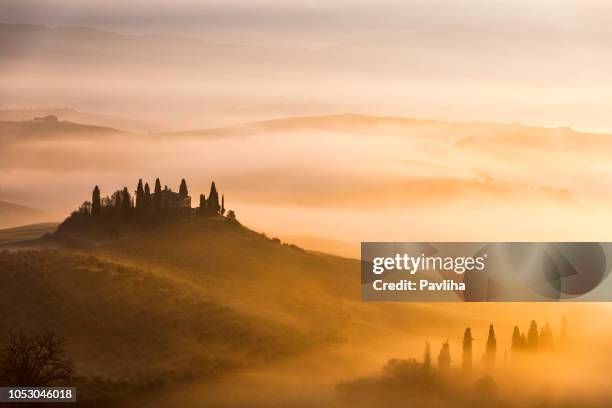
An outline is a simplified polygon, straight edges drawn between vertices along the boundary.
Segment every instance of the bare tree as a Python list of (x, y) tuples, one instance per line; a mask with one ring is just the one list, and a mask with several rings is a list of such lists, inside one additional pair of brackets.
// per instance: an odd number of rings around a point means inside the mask
[(64, 340), (51, 331), (40, 334), (28, 336), (23, 331), (10, 334), (8, 343), (0, 351), (0, 384), (8, 386), (45, 386), (69, 381), (74, 378), (75, 371), (72, 361), (66, 357)]

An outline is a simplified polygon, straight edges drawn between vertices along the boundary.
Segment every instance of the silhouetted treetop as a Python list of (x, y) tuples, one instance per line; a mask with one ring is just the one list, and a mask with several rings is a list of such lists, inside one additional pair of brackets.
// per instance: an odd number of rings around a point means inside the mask
[(425, 346), (423, 363), (426, 369), (427, 367), (427, 369), (431, 368), (431, 350), (430, 343), (427, 341), (426, 340)]
[(451, 360), (449, 343), (447, 341), (443, 343), (438, 359), (438, 366), (440, 371), (446, 371), (450, 370)]
[[(195, 216), (213, 217), (226, 214), (224, 195), (221, 196), (221, 202), (219, 202), (219, 193), (213, 181), (208, 199), (202, 193), (199, 197), (199, 207), (191, 208), (191, 198), (188, 193), (186, 180), (182, 178), (178, 193), (167, 187), (162, 190), (159, 177), (155, 182), (155, 192), (151, 194), (149, 183), (139, 179), (135, 190), (135, 201), (131, 196), (127, 187), (116, 191), (109, 197), (100, 198), (100, 188), (96, 185), (92, 194), (92, 201), (84, 203), (65, 220), (58, 228), (60, 232), (72, 229), (81, 229), (86, 226), (89, 230), (120, 231), (122, 226), (141, 228), (175, 220), (179, 218), (190, 219)], [(226, 219), (237, 223), (235, 212), (231, 211)]]
[(485, 359), (486, 364), (489, 369), (493, 368), (496, 359), (497, 343), (494, 329), (493, 324), (490, 324), (489, 329), (486, 346)]
[(207, 207), (209, 211), (209, 212), (214, 213), (214, 214), (219, 213), (220, 209), (219, 198), (215, 183), (213, 180), (210, 190), (207, 202)]
[(92, 196), (92, 215), (97, 215), (100, 213), (101, 205), (100, 191), (98, 186), (96, 185), (93, 191)]
[(182, 179), (181, 182), (179, 189), (179, 194), (186, 196), (189, 195), (187, 185), (185, 179)]
[(142, 211), (144, 208), (144, 191), (142, 179), (139, 179), (136, 191), (136, 199), (135, 206), (137, 210)]
[(532, 319), (528, 332), (527, 337), (527, 348), (531, 351), (537, 351), (539, 346), (539, 339), (538, 328), (537, 324), (534, 319), (533, 321)]
[(465, 329), (463, 341), (463, 358), (462, 365), (464, 370), (469, 372), (472, 368), (472, 347), (473, 339), (470, 327)]

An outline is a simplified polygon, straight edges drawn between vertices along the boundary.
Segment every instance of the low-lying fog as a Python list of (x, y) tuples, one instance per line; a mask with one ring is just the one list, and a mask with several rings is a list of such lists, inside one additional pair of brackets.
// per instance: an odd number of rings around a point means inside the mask
[[(407, 405), (430, 407), (488, 407), (584, 406), (603, 407), (612, 402), (612, 395), (609, 390), (612, 383), (608, 375), (610, 360), (607, 343), (611, 333), (597, 322), (604, 313), (609, 313), (609, 307), (604, 305), (557, 304), (553, 305), (517, 304), (487, 305), (486, 315), (494, 320), (497, 350), (493, 366), (486, 368), (484, 360), (489, 323), (475, 318), (472, 313), (484, 313), (483, 305), (462, 304), (449, 327), (446, 337), (439, 333), (444, 331), (439, 324), (423, 319), (409, 336), (388, 326), (386, 333), (373, 328), (332, 349), (319, 349), (301, 357), (235, 373), (207, 384), (198, 383), (188, 384), (175, 389), (167, 389), (129, 403), (151, 406), (181, 406), (187, 402), (192, 406), (262, 406), (391, 407)], [(515, 324), (526, 334), (532, 316), (541, 326), (549, 322), (553, 335), (553, 346), (546, 351), (513, 351), (511, 333)], [(462, 324), (471, 327), (473, 338), (473, 368), (469, 372), (462, 368), (462, 348), (463, 332), (454, 328)], [(449, 340), (451, 360), (450, 370), (440, 373), (438, 358), (442, 343)], [(425, 342), (431, 343), (431, 368), (423, 369)], [(561, 339), (561, 318), (568, 315), (567, 340), (564, 344)]]
[(71, 133), (61, 136), (36, 133), (26, 140), (4, 142), (0, 154), (0, 199), (46, 211), (50, 220), (60, 220), (89, 197), (96, 183), (105, 195), (125, 186), (134, 191), (139, 177), (153, 185), (156, 177), (175, 191), (182, 177), (187, 180), (194, 207), (201, 192), (207, 195), (212, 180), (226, 196), (226, 206), (236, 211), (239, 219), (250, 227), (344, 255), (356, 255), (360, 240), (609, 240), (607, 228), (612, 222), (608, 206), (611, 143), (606, 136), (583, 134), (566, 129), (534, 129), (517, 125), (447, 124), (432, 122), (404, 122), (399, 124), (372, 118), (349, 115), (311, 120), (298, 119), (259, 126), (234, 127), (215, 132), (162, 135), (99, 135)]

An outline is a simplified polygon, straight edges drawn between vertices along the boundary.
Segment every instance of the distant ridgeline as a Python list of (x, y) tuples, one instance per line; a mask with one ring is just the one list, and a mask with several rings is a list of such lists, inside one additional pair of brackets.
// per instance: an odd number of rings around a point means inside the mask
[(155, 183), (154, 191), (151, 192), (148, 182), (143, 185), (142, 178), (139, 181), (133, 197), (127, 187), (116, 191), (111, 196), (101, 197), (99, 186), (94, 187), (91, 201), (86, 201), (63, 222), (58, 228), (58, 232), (77, 232), (114, 235), (131, 230), (144, 228), (182, 219), (192, 219), (198, 217), (223, 217), (232, 222), (237, 222), (235, 214), (232, 210), (226, 212), (223, 194), (220, 199), (214, 182), (212, 182), (208, 198), (204, 194), (200, 194), (198, 208), (192, 208), (186, 180), (182, 179), (178, 192), (174, 192), (166, 186), (162, 189), (159, 177)]

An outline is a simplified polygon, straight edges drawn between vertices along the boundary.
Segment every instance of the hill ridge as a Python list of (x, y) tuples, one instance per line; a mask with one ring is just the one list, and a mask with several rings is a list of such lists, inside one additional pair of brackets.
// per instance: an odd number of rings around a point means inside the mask
[(546, 131), (563, 130), (573, 133), (597, 136), (602, 135), (608, 136), (608, 133), (590, 132), (578, 130), (565, 126), (548, 127), (531, 125), (514, 122), (483, 122), (479, 121), (469, 122), (461, 122), (448, 120), (415, 118), (403, 116), (375, 115), (346, 112), (335, 114), (280, 117), (270, 119), (246, 122), (225, 126), (158, 133), (160, 135), (188, 136), (225, 135), (233, 134), (246, 135), (253, 133), (257, 130), (266, 130), (273, 131), (276, 127), (280, 129), (282, 125), (322, 128), (332, 125), (388, 125), (392, 126), (421, 125), (436, 125), (465, 127), (470, 126), (514, 127), (527, 130), (541, 130)]

